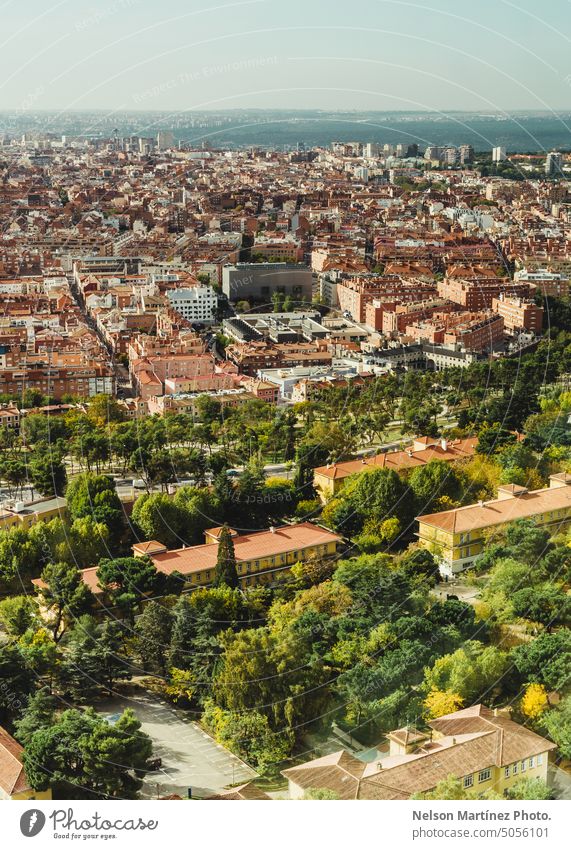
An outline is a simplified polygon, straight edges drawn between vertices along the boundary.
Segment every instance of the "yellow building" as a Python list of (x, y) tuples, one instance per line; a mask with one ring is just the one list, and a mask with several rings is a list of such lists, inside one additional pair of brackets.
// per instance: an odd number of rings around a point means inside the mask
[(15, 526), (27, 528), (39, 521), (49, 521), (56, 517), (62, 516), (67, 511), (67, 503), (64, 497), (54, 497), (34, 502), (21, 502), (15, 501), (13, 509), (0, 509), (0, 530), (6, 530)]
[(550, 476), (550, 486), (546, 489), (529, 491), (524, 487), (512, 484), (499, 487), (497, 499), (442, 512), (418, 517), (419, 528), (418, 535), (420, 542), (438, 558), (442, 575), (451, 576), (470, 567), (482, 552), (489, 531), (522, 519), (531, 519), (554, 534), (571, 524), (571, 475), (566, 472)]
[[(233, 540), (238, 574), (242, 588), (271, 584), (282, 579), (295, 563), (311, 556), (329, 557), (334, 555), (342, 541), (340, 536), (309, 522), (293, 524), (247, 534), (240, 534), (230, 529)], [(133, 545), (134, 556), (149, 556), (159, 572), (167, 575), (178, 573), (185, 577), (185, 589), (209, 586), (214, 578), (218, 549), (218, 539), (221, 527), (205, 530), (205, 544), (168, 551), (163, 544), (154, 540)], [(97, 567), (82, 570), (83, 579), (95, 595), (102, 595), (97, 580)], [(41, 579), (35, 579), (33, 583), (41, 587)]]
[(33, 790), (30, 786), (26, 776), (22, 762), (23, 747), (5, 730), (0, 726), (0, 800), (30, 800), (34, 799), (48, 800), (52, 798), (51, 790), (39, 792)]
[(462, 780), (463, 788), (477, 796), (491, 790), (502, 795), (521, 778), (538, 778), (547, 782), (549, 752), (556, 748), (555, 744), (511, 720), (508, 715), (479, 704), (430, 721), (427, 732), (408, 727), (396, 730), (387, 735), (390, 746), (388, 756), (380, 753), (378, 761), (364, 762), (348, 752), (342, 751), (285, 770), (282, 774), (288, 779), (290, 798), (300, 798), (311, 788), (327, 788), (336, 793), (340, 799), (407, 799), (414, 794), (432, 791), (439, 783), (452, 775)]
[(401, 451), (392, 451), (371, 456), (315, 468), (313, 483), (322, 500), (326, 501), (337, 494), (350, 476), (382, 468), (391, 469), (399, 473), (413, 470), (432, 461), (454, 462), (471, 459), (474, 455), (478, 441), (477, 437), (450, 441), (425, 437), (417, 437), (409, 448)]

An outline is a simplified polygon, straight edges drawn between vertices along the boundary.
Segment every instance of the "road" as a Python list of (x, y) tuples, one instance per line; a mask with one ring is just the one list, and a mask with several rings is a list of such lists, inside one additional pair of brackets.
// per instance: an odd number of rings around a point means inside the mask
[(187, 718), (184, 713), (163, 702), (151, 694), (143, 691), (135, 697), (117, 696), (102, 703), (97, 708), (98, 712), (111, 719), (127, 708), (132, 708), (142, 724), (142, 729), (153, 739), (153, 755), (162, 759), (161, 769), (145, 776), (141, 796), (148, 799), (175, 793), (187, 799), (188, 789), (192, 788), (192, 797), (201, 798), (219, 791), (232, 784), (244, 783), (256, 777), (255, 771), (226, 749), (218, 744), (195, 723)]

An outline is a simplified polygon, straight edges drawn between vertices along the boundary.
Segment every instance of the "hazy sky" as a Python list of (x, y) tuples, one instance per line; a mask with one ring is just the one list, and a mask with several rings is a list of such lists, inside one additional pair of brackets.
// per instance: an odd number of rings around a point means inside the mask
[(96, 0), (0, 0), (0, 109), (80, 109), (168, 109), (220, 109), (253, 107), (437, 110), (571, 109), (571, 3), (567, 0), (548, 0), (540, 4), (531, 0), (480, 0), (471, 4), (450, 0), (360, 0), (352, 3), (335, 0), (237, 0)]

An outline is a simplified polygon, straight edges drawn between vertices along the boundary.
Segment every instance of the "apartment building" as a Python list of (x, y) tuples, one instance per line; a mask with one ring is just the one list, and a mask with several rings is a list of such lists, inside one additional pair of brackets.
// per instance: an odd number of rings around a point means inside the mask
[(450, 577), (469, 568), (483, 551), (490, 533), (520, 519), (533, 519), (538, 526), (546, 528), (553, 534), (565, 529), (571, 524), (571, 473), (562, 473), (550, 475), (550, 484), (548, 488), (530, 491), (525, 487), (511, 484), (498, 487), (498, 498), (438, 513), (418, 516), (418, 537), (421, 545), (432, 552), (438, 559), (442, 575)]
[(529, 285), (525, 282), (519, 281), (511, 281), (506, 279), (485, 277), (467, 280), (457, 277), (447, 277), (437, 283), (439, 295), (460, 305), (468, 310), (475, 310), (490, 309), (494, 298), (498, 298), (501, 293), (523, 297), (529, 297), (530, 291)]
[(214, 322), (218, 304), (218, 297), (214, 289), (210, 286), (197, 285), (191, 287), (169, 290), (167, 294), (171, 307), (185, 319), (190, 322), (195, 322), (205, 324), (210, 324)]
[(542, 332), (544, 307), (537, 306), (534, 301), (500, 294), (499, 298), (494, 298), (492, 302), (492, 310), (503, 318), (506, 330), (513, 332), (519, 330), (526, 330), (538, 335)]

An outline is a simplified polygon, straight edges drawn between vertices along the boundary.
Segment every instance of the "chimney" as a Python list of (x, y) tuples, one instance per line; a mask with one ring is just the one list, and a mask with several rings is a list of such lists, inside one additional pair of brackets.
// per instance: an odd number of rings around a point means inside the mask
[(441, 446), (443, 451), (447, 451), (447, 440), (444, 438), (442, 438), (441, 441)]
[(270, 529), (270, 533), (275, 534), (276, 532), (276, 530), (274, 526), (270, 526), (269, 531)]

